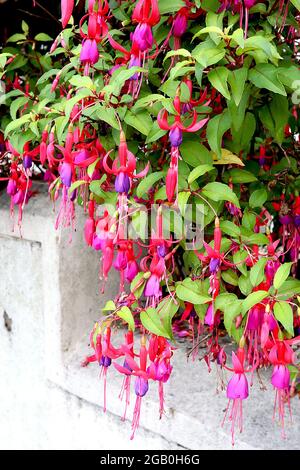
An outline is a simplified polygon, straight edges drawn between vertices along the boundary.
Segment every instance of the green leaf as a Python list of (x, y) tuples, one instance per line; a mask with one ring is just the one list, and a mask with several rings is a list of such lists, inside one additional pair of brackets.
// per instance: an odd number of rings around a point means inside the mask
[(158, 3), (160, 14), (163, 15), (168, 13), (177, 12), (177, 11), (185, 6), (185, 4), (183, 0), (158, 0)]
[(103, 106), (98, 106), (97, 115), (99, 119), (105, 122), (115, 129), (119, 130), (119, 127), (118, 122), (116, 118), (115, 112), (113, 108), (107, 108)]
[(274, 288), (277, 290), (281, 287), (288, 277), (290, 272), (291, 267), (293, 263), (289, 262), (281, 265), (276, 272), (273, 283)]
[(212, 157), (210, 151), (203, 145), (200, 142), (192, 140), (184, 140), (180, 148), (180, 152), (184, 161), (193, 167), (197, 167), (201, 164), (205, 164), (212, 165)]
[(202, 190), (202, 194), (210, 199), (217, 202), (223, 200), (231, 202), (233, 204), (239, 208), (240, 207), (238, 198), (237, 197), (230, 187), (222, 183), (218, 182), (211, 182), (206, 185)]
[(134, 317), (133, 316), (130, 310), (127, 306), (123, 306), (123, 307), (115, 312), (117, 316), (124, 320), (128, 325), (130, 330), (134, 331), (135, 327)]
[(231, 98), (227, 83), (229, 72), (229, 70), (225, 67), (217, 67), (208, 73), (208, 78), (213, 87), (219, 91), (226, 99), (230, 100)]
[(136, 191), (138, 197), (141, 198), (146, 195), (150, 188), (152, 188), (155, 184), (156, 183), (165, 176), (165, 172), (161, 171), (157, 172), (155, 172), (150, 174), (143, 179), (142, 180), (139, 184)]
[(190, 184), (200, 177), (209, 172), (213, 170), (215, 168), (212, 166), (207, 164), (203, 164), (198, 166), (192, 170), (188, 177), (188, 183)]
[(227, 304), (226, 303), (224, 310), (224, 324), (227, 331), (231, 337), (232, 333), (233, 322), (237, 316), (241, 313), (241, 301), (237, 299)]
[(264, 281), (265, 277), (265, 267), (267, 262), (267, 258), (261, 258), (250, 270), (250, 281), (253, 287), (257, 287), (260, 283)]
[(52, 76), (56, 76), (60, 71), (60, 69), (51, 69), (44, 73), (39, 79), (36, 84), (37, 85), (43, 84), (45, 82)]
[(257, 244), (258, 245), (267, 245), (269, 242), (267, 236), (261, 233), (254, 233), (253, 235), (247, 236), (242, 235), (242, 241), (247, 244), (253, 245)]
[(130, 291), (133, 292), (136, 299), (139, 299), (143, 293), (145, 285), (146, 280), (143, 272), (139, 272), (135, 277), (131, 283), (130, 287)]
[(87, 181), (83, 180), (78, 180), (74, 182), (71, 186), (68, 191), (69, 196), (70, 195), (79, 187), (84, 184), (87, 184)]
[(255, 190), (251, 195), (249, 201), (249, 206), (253, 208), (259, 207), (260, 208), (261, 208), (268, 198), (268, 194), (266, 190), (263, 188), (261, 189)]
[(293, 320), (293, 311), (291, 306), (286, 302), (282, 301), (279, 301), (275, 303), (274, 308), (274, 314), (276, 319), (282, 324), (285, 329), (289, 334), (294, 335)]
[(278, 290), (277, 298), (278, 296), (282, 299), (288, 299), (296, 295), (296, 294), (300, 294), (300, 281), (295, 279), (287, 279)]
[(300, 10), (300, 0), (291, 0), (291, 2), (295, 7), (299, 12)]
[(28, 103), (29, 99), (27, 96), (22, 96), (20, 97), (15, 99), (12, 103), (10, 107), (10, 110), (11, 116), (13, 120), (17, 119), (17, 114), (20, 108), (23, 108), (26, 103)]
[(204, 28), (203, 28), (200, 30), (194, 35), (192, 40), (193, 40), (203, 34), (212, 33), (213, 33), (222, 37), (224, 34), (221, 28), (220, 28), (216, 26), (208, 26)]
[(244, 90), (246, 81), (248, 76), (248, 69), (245, 67), (236, 70), (230, 71), (229, 70), (228, 80), (229, 84), (230, 84), (232, 96), (236, 106), (238, 106), (240, 102), (243, 95)]
[(137, 130), (141, 133), (147, 136), (152, 128), (153, 122), (150, 115), (147, 111), (143, 111), (139, 112), (136, 114), (134, 114), (129, 111), (126, 112), (125, 119), (124, 119), (127, 124), (131, 126)]
[(83, 88), (84, 89), (79, 90), (74, 97), (66, 101), (65, 110), (65, 114), (67, 118), (69, 118), (74, 106), (81, 100), (91, 95), (91, 91), (87, 89)]
[(269, 293), (266, 291), (262, 290), (258, 290), (258, 291), (253, 292), (247, 296), (247, 298), (243, 300), (242, 305), (242, 313), (246, 313), (255, 305), (259, 303), (267, 297), (268, 297)]
[(234, 294), (225, 292), (218, 295), (215, 300), (214, 303), (215, 310), (219, 310), (224, 311), (226, 305), (234, 302), (237, 300), (238, 300), (236, 295)]
[[(231, 40), (233, 41), (239, 46), (243, 49), (244, 49), (245, 43), (244, 32), (242, 28), (237, 28), (239, 29), (235, 30), (231, 36)], [(241, 68), (240, 70), (242, 70)]]
[(154, 334), (160, 336), (170, 339), (171, 339), (169, 333), (165, 328), (155, 308), (148, 308), (140, 313), (140, 318), (141, 322), (145, 329)]
[(205, 41), (199, 45), (192, 51), (192, 55), (195, 60), (204, 68), (206, 68), (220, 61), (224, 58), (225, 54), (224, 46), (221, 42), (217, 47), (212, 40), (208, 40), (210, 41)]
[(7, 43), (10, 42), (12, 42), (25, 41), (27, 38), (25, 34), (17, 33), (13, 35), (7, 39)]
[(252, 291), (252, 286), (248, 273), (245, 275), (243, 275), (239, 277), (238, 285), (240, 290), (243, 295), (248, 296)]
[(225, 13), (226, 12), (218, 13), (212, 12), (208, 12), (206, 16), (206, 26), (209, 28), (217, 28), (217, 30), (213, 31), (208, 31), (210, 37), (213, 42), (217, 45), (221, 42), (222, 37), (224, 37), (224, 34), (222, 30), (223, 28), (223, 21)]
[(266, 64), (262, 63), (263, 64), (257, 64), (255, 68), (251, 69), (249, 72), (249, 79), (256, 87), (260, 88), (264, 88), (281, 95), (286, 96), (286, 92), (284, 87), (278, 77), (278, 73), (277, 69), (274, 65), (270, 64)]
[(185, 191), (183, 192), (179, 192), (178, 195), (178, 205), (181, 215), (184, 216), (186, 208), (186, 205), (191, 194), (191, 192), (189, 191)]
[(247, 208), (246, 210), (245, 208), (242, 220), (242, 226), (246, 228), (248, 230), (253, 231), (256, 223), (256, 215), (252, 213), (249, 212)]
[(206, 136), (207, 134), (207, 139), (211, 149), (217, 154), (218, 158), (221, 158), (222, 154), (221, 149), (221, 144), (224, 133), (230, 128), (231, 124), (231, 118), (228, 109), (222, 113), (209, 120), (207, 127)]
[(189, 58), (192, 57), (190, 52), (188, 50), (180, 48), (180, 49), (173, 50), (168, 52), (165, 56), (163, 62), (164, 62), (169, 58), (174, 56), (178, 56), (189, 57)]
[(89, 185), (89, 190), (97, 196), (102, 197), (103, 197), (103, 190), (101, 189), (101, 185), (105, 180), (107, 176), (103, 174), (100, 180), (93, 180)]
[(171, 339), (173, 338), (172, 325), (172, 320), (174, 316), (177, 312), (179, 308), (179, 302), (175, 303), (172, 297), (171, 296), (163, 299), (158, 305), (156, 309), (157, 312), (165, 330), (168, 334), (168, 335)]
[(229, 173), (232, 183), (237, 183), (242, 184), (257, 181), (257, 178), (250, 172), (243, 169), (233, 168), (235, 169), (231, 169)]
[(113, 311), (117, 309), (115, 308), (117, 308), (115, 304), (112, 300), (108, 300), (105, 305), (103, 309), (101, 310), (106, 311)]
[(189, 302), (195, 305), (205, 304), (211, 301), (211, 299), (209, 296), (201, 294), (197, 288), (197, 286), (194, 287), (192, 282), (187, 285), (188, 284), (181, 283), (177, 285), (176, 290), (176, 294), (178, 298), (184, 301)]
[(6, 126), (5, 131), (4, 138), (6, 139), (10, 133), (11, 133), (17, 129), (21, 128), (24, 124), (31, 120), (31, 115), (29, 114), (25, 114), (19, 118), (12, 121)]
[(89, 76), (73, 75), (69, 81), (70, 84), (78, 88), (87, 88), (91, 90), (95, 90), (95, 86), (91, 78)]
[(247, 276), (247, 267), (245, 263), (245, 261), (248, 257), (249, 256), (246, 250), (241, 249), (233, 254), (233, 261), (236, 267), (243, 275)]
[(34, 39), (37, 41), (44, 42), (53, 41), (53, 37), (52, 39), (48, 34), (44, 33), (40, 33), (36, 35)]
[(241, 233), (240, 229), (237, 225), (232, 222), (228, 220), (222, 220), (220, 223), (220, 227), (222, 232), (226, 233), (226, 234), (235, 238), (239, 238)]
[(230, 269), (227, 270), (222, 272), (221, 276), (223, 280), (227, 283), (231, 285), (236, 286), (238, 285), (238, 276), (234, 270)]

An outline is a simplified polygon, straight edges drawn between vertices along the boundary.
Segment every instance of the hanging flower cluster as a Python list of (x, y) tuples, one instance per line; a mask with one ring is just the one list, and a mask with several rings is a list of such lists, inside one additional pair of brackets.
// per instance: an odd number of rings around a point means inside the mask
[[(7, 111), (1, 114), (0, 179), (7, 182), (6, 191), (11, 201), (11, 217), (18, 208), (18, 226), (20, 230), (25, 206), (36, 193), (34, 180), (44, 179), (56, 210), (56, 229), (75, 230), (77, 210), (84, 210), (86, 217), (83, 234), (86, 244), (99, 258), (99, 285), (103, 293), (112, 270), (120, 276), (119, 293), (103, 307), (103, 315), (93, 327), (90, 337), (91, 354), (82, 364), (98, 363), (104, 384), (104, 407), (106, 411), (106, 383), (113, 367), (123, 379), (120, 397), (124, 402), (124, 421), (133, 394), (132, 439), (139, 425), (142, 407), (150, 387), (158, 386), (159, 417), (165, 415), (164, 385), (172, 375), (172, 358), (178, 347), (177, 340), (183, 337), (192, 359), (204, 359), (209, 371), (215, 366), (229, 402), (222, 424), (230, 424), (233, 444), (236, 429), (243, 430), (243, 401), (249, 398), (255, 376), (261, 381), (261, 368), (272, 368), (271, 383), (275, 391), (275, 418), (279, 420), (284, 436), (286, 416), (291, 412), (291, 398), (300, 392), (300, 372), (298, 348), (300, 343), (299, 275), (300, 220), (299, 119), (299, 74), (297, 47), (300, 38), (298, 1), (239, 1), (139, 0), (133, 3), (125, 1), (89, 0), (78, 28), (72, 19), (75, 8), (75, 0), (62, 0), (62, 29), (45, 56), (37, 43), (49, 41), (48, 35), (39, 35), (31, 40), (29, 28), (10, 39), (0, 55), (1, 74), (6, 86), (5, 101)], [(123, 341), (115, 330), (124, 328)], [(36, 54), (36, 62), (30, 63), (32, 51)]]

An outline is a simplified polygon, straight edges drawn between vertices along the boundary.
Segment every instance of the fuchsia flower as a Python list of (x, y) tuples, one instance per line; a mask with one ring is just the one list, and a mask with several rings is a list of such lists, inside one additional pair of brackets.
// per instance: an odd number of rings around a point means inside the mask
[(63, 28), (65, 28), (67, 25), (72, 15), (72, 14), (74, 7), (74, 0), (61, 0), (61, 4), (62, 20), (61, 18)]
[(185, 7), (182, 7), (176, 14), (173, 21), (172, 29), (172, 33), (175, 38), (181, 38), (182, 35), (186, 32), (188, 23), (189, 9)]
[(86, 66), (87, 65), (93, 65), (98, 62), (99, 58), (99, 53), (97, 43), (95, 39), (85, 39), (83, 43), (80, 55), (80, 59), (82, 63)]
[(108, 325), (103, 335), (101, 332), (102, 328), (100, 324), (96, 323), (90, 337), (90, 341), (91, 345), (95, 352), (92, 356), (88, 356), (82, 363), (83, 368), (92, 362), (98, 362), (101, 368), (100, 377), (103, 377), (104, 381), (104, 404), (103, 409), (105, 413), (106, 411), (107, 397), (106, 393), (107, 377), (107, 371), (110, 366), (112, 362), (112, 359), (116, 359), (122, 355), (122, 350), (114, 348), (111, 342), (111, 329)]
[[(128, 377), (132, 375), (136, 377), (134, 387), (136, 399), (132, 424), (132, 433), (131, 438), (132, 440), (139, 425), (142, 399), (147, 393), (149, 389), (149, 380), (158, 381), (159, 385), (160, 412), (160, 416), (162, 416), (164, 409), (163, 384), (169, 380), (173, 368), (170, 364), (170, 360), (172, 356), (172, 350), (168, 341), (164, 338), (152, 335), (150, 339), (148, 349), (146, 346), (146, 337), (143, 335), (141, 339), (141, 343), (139, 357), (140, 358), (139, 365), (134, 359), (134, 354), (132, 348), (127, 345), (123, 345), (121, 349), (125, 352), (125, 361), (123, 367), (114, 362), (115, 368), (121, 373)], [(148, 360), (150, 361), (149, 367)]]
[(138, 23), (138, 25), (133, 33), (132, 40), (138, 45), (140, 52), (144, 53), (146, 51), (152, 48), (154, 41), (152, 30), (152, 27), (158, 23), (160, 19), (160, 15), (157, 0), (139, 0), (136, 5), (132, 14), (132, 20)]
[[(88, 13), (80, 20), (80, 33), (83, 39), (82, 47), (80, 57), (81, 62), (85, 65), (85, 75), (89, 74), (90, 66), (98, 62), (99, 58), (98, 43), (107, 36), (108, 30), (107, 21), (108, 17), (109, 7), (107, 0), (100, 0), (97, 4), (97, 8), (95, 12), (96, 0), (90, 0), (89, 2)], [(87, 35), (83, 30), (83, 25), (86, 19), (88, 20), (87, 31)]]
[[(172, 240), (164, 240), (163, 233), (162, 209), (160, 207), (157, 212), (156, 223), (156, 233), (153, 229), (152, 235), (148, 249), (149, 251), (149, 255), (143, 258), (141, 262), (141, 267), (143, 271), (150, 273), (150, 277), (148, 279), (144, 290), (144, 294), (147, 299), (146, 302), (147, 306), (155, 307), (162, 295), (162, 291), (160, 283), (163, 278), (167, 284), (167, 279), (166, 268), (168, 261), (173, 259), (174, 250), (170, 251), (170, 248), (172, 244)], [(150, 259), (151, 260), (149, 268), (147, 264)]]
[(231, 422), (232, 445), (234, 445), (235, 424), (239, 424), (238, 425), (240, 432), (242, 432), (243, 426), (243, 419), (242, 404), (243, 400), (247, 399), (249, 394), (248, 386), (248, 382), (245, 373), (246, 371), (244, 367), (245, 353), (243, 348), (239, 347), (236, 353), (232, 352), (232, 359), (233, 369), (229, 368), (224, 363), (222, 366), (229, 370), (233, 371), (234, 373), (227, 386), (227, 397), (229, 400), (222, 426), (226, 419), (229, 410), (230, 402), (232, 402), (232, 407), (230, 412), (229, 419)]
[(111, 151), (106, 154), (103, 160), (103, 166), (105, 170), (108, 174), (112, 174), (116, 176), (115, 185), (115, 190), (120, 194), (128, 194), (131, 184), (133, 178), (139, 179), (144, 177), (147, 173), (149, 169), (149, 161), (144, 170), (137, 174), (135, 174), (136, 166), (136, 159), (134, 155), (129, 151), (126, 143), (126, 139), (125, 135), (123, 131), (121, 131), (120, 136), (120, 143), (119, 147), (118, 158), (114, 160), (111, 169), (108, 165), (107, 160), (111, 152)]
[(242, 29), (243, 25), (243, 18), (245, 14), (245, 37), (247, 37), (248, 26), (249, 16), (249, 11), (257, 2), (257, 0), (220, 0), (221, 5), (219, 11), (220, 12), (226, 10), (231, 10), (233, 14), (239, 14), (240, 16), (240, 26)]
[(168, 111), (164, 109), (159, 112), (157, 119), (159, 127), (164, 130), (169, 130), (169, 138), (171, 145), (171, 163), (167, 174), (166, 183), (166, 189), (168, 201), (172, 203), (178, 182), (178, 165), (179, 153), (178, 149), (182, 143), (183, 136), (183, 132), (195, 132), (201, 129), (207, 122), (208, 118), (201, 120), (197, 123), (197, 113), (195, 109), (192, 110), (192, 122), (188, 125), (184, 125), (182, 122), (182, 113), (183, 115), (182, 106), (178, 93), (174, 99), (173, 104), (176, 112), (173, 124), (169, 124), (168, 119)]
[(274, 365), (271, 382), (276, 391), (273, 418), (275, 420), (276, 406), (278, 407), (278, 415), (280, 423), (282, 427), (282, 435), (285, 436), (284, 426), (285, 412), (285, 404), (287, 404), (291, 414), (290, 405), (290, 373), (287, 366), (295, 363), (295, 355), (291, 347), (292, 344), (300, 343), (300, 338), (299, 336), (291, 340), (276, 340), (269, 353), (269, 362)]
[[(182, 132), (195, 132), (201, 129), (207, 122), (209, 118), (206, 118), (197, 122), (197, 111), (193, 108), (192, 115), (192, 122), (188, 125), (184, 125), (182, 122), (182, 111), (181, 109), (182, 105), (180, 99), (177, 94), (174, 99), (173, 103), (176, 113), (174, 117), (174, 123), (169, 125), (168, 120), (168, 111), (164, 110), (160, 111), (157, 120), (160, 128), (164, 130), (170, 130), (169, 137), (172, 146), (177, 147), (181, 145), (181, 140)], [(174, 139), (172, 144), (172, 139)]]

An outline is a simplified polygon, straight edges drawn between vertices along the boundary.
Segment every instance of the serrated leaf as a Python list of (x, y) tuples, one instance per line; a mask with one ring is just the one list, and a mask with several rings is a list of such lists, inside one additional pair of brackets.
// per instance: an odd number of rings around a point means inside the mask
[(237, 299), (232, 302), (230, 302), (225, 305), (224, 314), (224, 324), (227, 331), (230, 336), (232, 336), (232, 332), (233, 322), (236, 317), (241, 313), (241, 301)]
[(29, 114), (25, 114), (19, 118), (12, 121), (7, 125), (5, 129), (4, 138), (6, 139), (9, 134), (14, 131), (22, 127), (23, 125), (31, 120), (31, 115)]

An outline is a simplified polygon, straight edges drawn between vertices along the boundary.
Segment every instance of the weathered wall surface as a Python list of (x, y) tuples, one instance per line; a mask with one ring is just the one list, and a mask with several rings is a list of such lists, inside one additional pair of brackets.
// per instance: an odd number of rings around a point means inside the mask
[[(45, 194), (41, 194), (31, 201), (25, 211), (21, 239), (17, 230), (12, 234), (7, 200), (1, 196), (0, 218), (0, 448), (5, 449), (197, 449), (231, 449), (230, 430), (219, 427), (227, 403), (224, 392), (216, 393), (217, 375), (213, 372), (209, 375), (203, 363), (187, 363), (182, 350), (176, 350), (174, 372), (166, 391), (167, 407), (166, 417), (158, 421), (157, 389), (152, 387), (143, 406), (141, 427), (134, 441), (130, 441), (130, 422), (121, 423), (123, 407), (118, 398), (121, 380), (112, 369), (108, 374), (108, 411), (104, 415), (102, 407), (102, 384), (98, 379), (99, 371), (96, 365), (80, 368), (81, 359), (88, 353), (88, 333), (105, 300), (99, 295), (98, 254), (87, 249), (82, 240), (82, 219), (78, 216), (78, 229), (70, 245), (66, 232), (61, 236), (53, 229), (53, 212)], [(292, 427), (287, 423), (287, 439), (282, 441), (279, 428), (272, 423), (273, 391), (269, 385), (264, 393), (254, 386), (250, 398), (245, 405), (244, 433), (237, 437), (236, 448), (300, 449), (300, 400), (293, 400), (294, 423)], [(109, 280), (107, 296), (112, 296), (117, 289), (118, 279), (113, 277)], [(132, 404), (128, 416), (132, 415)]]

